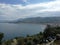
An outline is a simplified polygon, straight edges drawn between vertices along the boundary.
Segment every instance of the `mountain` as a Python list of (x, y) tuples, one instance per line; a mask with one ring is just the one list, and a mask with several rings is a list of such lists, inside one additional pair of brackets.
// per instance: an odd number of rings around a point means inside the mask
[(21, 19), (9, 20), (0, 20), (0, 23), (17, 23), (21, 21), (23, 19), (19, 18)]
[(30, 23), (60, 23), (60, 17), (33, 17), (31, 18), (26, 18), (19, 22)]
[(60, 23), (60, 17), (33, 17), (29, 18), (27, 18), (21, 19), (11, 20), (9, 21), (10, 20), (4, 21), (0, 21), (0, 22), (9, 23)]

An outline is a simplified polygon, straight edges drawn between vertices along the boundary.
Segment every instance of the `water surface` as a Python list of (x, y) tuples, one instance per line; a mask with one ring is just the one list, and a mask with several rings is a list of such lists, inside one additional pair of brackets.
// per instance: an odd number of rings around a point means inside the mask
[(27, 34), (32, 35), (39, 33), (40, 31), (44, 31), (44, 30), (46, 26), (46, 25), (37, 24), (33, 24), (23, 23), (18, 24), (8, 23), (0, 23), (0, 32), (3, 32), (4, 34), (4, 39), (10, 39), (16, 37), (22, 36), (26, 36)]

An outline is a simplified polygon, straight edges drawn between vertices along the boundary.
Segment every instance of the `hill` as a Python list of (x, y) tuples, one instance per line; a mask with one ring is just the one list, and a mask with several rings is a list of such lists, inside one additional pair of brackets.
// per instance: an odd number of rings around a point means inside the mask
[[(20, 21), (20, 22), (29, 23), (60, 23), (60, 17), (34, 17), (32, 18), (26, 18)], [(18, 21), (19, 23), (19, 20)]]
[(33, 17), (29, 18), (27, 18), (21, 19), (11, 20), (9, 21), (10, 20), (4, 21), (0, 21), (0, 22), (9, 23), (60, 23), (60, 17)]

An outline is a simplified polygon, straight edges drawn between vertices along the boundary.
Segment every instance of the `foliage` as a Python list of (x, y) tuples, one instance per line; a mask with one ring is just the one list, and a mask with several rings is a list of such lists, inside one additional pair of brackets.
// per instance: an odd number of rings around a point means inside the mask
[(56, 36), (56, 34), (60, 32), (60, 31), (57, 31), (59, 30), (55, 27), (51, 27), (50, 25), (47, 25), (47, 27), (44, 31), (43, 34), (45, 39), (46, 38), (50, 36), (53, 37), (51, 36)]
[(11, 45), (12, 40), (7, 40), (5, 43), (5, 45)]
[(21, 39), (17, 39), (18, 45), (24, 45), (24, 38), (19, 38)]
[(0, 33), (0, 45), (1, 45), (3, 37), (4, 37), (4, 34), (2, 33)]

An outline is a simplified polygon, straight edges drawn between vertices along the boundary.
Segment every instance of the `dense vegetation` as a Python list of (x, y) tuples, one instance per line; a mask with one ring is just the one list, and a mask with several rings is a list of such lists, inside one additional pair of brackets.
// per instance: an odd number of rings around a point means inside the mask
[(4, 36), (4, 34), (2, 33), (0, 33), (0, 45), (2, 44), (2, 40)]

